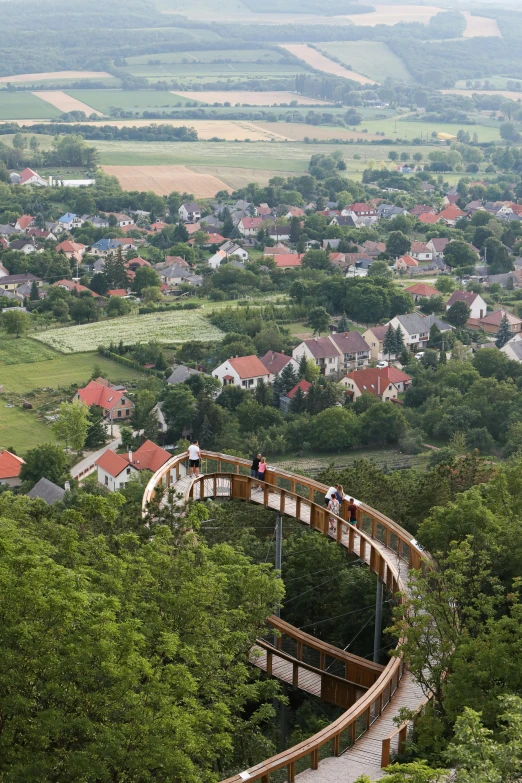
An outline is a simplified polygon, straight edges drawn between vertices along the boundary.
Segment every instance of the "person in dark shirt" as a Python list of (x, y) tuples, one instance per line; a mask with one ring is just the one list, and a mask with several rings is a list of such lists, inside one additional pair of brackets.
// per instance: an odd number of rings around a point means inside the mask
[(261, 454), (257, 454), (253, 459), (251, 466), (250, 472), (250, 476), (254, 478), (257, 478), (258, 471), (261, 458)]
[(357, 521), (357, 507), (355, 503), (354, 498), (350, 498), (348, 507), (349, 515), (349, 520), (350, 524), (356, 525)]

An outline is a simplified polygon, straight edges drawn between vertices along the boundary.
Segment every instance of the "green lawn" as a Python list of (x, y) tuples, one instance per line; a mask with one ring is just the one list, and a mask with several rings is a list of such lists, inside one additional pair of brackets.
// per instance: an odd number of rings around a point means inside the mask
[(167, 91), (111, 90), (88, 90), (75, 90), (67, 91), (67, 94), (104, 113), (108, 114), (111, 107), (115, 107), (128, 111), (140, 112), (145, 111), (171, 111), (178, 106), (184, 106), (188, 103), (195, 103), (181, 96), (175, 95)]
[(472, 134), (476, 132), (481, 143), (500, 139), (499, 127), (491, 127), (481, 124), (462, 124), (422, 122), (410, 121), (399, 117), (382, 120), (365, 120), (358, 128), (366, 128), (369, 133), (383, 132), (388, 136), (409, 141), (415, 138), (431, 139), (431, 133), (448, 133), (456, 136), (459, 129), (463, 128)]
[(334, 56), (352, 70), (379, 82), (384, 82), (387, 77), (406, 82), (412, 82), (413, 78), (400, 58), (390, 50), (386, 44), (381, 42), (359, 41), (348, 41), (344, 42), (328, 42), (316, 44), (317, 48), (327, 55)]
[(41, 444), (55, 440), (51, 429), (37, 420), (34, 412), (18, 408), (6, 408), (5, 403), (0, 395), (0, 448), (14, 448), (18, 453), (24, 452)]
[(0, 91), (0, 120), (46, 119), (52, 119), (59, 116), (61, 112), (50, 104), (29, 92), (21, 91), (16, 91), (12, 92), (2, 88)]
[[(90, 379), (95, 363), (101, 367), (103, 377), (114, 382), (126, 382), (145, 377), (141, 373), (93, 353), (84, 353), (65, 356), (42, 344), (30, 339), (8, 340), (2, 334), (2, 347), (0, 351), (0, 380), (5, 392), (23, 393), (36, 388), (50, 387), (54, 388), (67, 387), (74, 383), (83, 384)], [(18, 363), (5, 358), (10, 345), (12, 355), (21, 357)], [(0, 396), (0, 418), (3, 410)]]

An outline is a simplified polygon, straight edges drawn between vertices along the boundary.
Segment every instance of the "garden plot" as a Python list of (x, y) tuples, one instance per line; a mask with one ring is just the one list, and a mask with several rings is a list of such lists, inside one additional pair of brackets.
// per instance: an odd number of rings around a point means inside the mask
[(178, 311), (136, 316), (122, 317), (114, 320), (57, 329), (34, 335), (35, 339), (47, 344), (59, 351), (68, 354), (87, 352), (96, 350), (99, 346), (122, 341), (125, 346), (152, 341), (168, 344), (183, 343), (189, 341), (204, 341), (221, 340), (224, 334), (201, 315), (188, 311)]

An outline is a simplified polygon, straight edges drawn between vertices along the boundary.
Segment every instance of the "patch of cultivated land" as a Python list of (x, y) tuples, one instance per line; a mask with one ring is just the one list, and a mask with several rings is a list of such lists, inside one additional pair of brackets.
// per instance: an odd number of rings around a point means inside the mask
[(185, 106), (188, 101), (181, 95), (163, 91), (131, 90), (127, 91), (114, 89), (88, 90), (70, 90), (67, 94), (76, 99), (86, 103), (104, 114), (109, 114), (112, 107), (134, 112), (153, 111), (171, 111), (177, 107)]
[(330, 59), (306, 44), (282, 44), (281, 46), (317, 70), (355, 81), (362, 84), (377, 84), (374, 80), (347, 69), (331, 60)]
[(230, 189), (235, 190), (246, 187), (251, 183), (256, 183), (262, 187), (266, 187), (272, 177), (288, 177), (296, 175), (296, 171), (267, 170), (263, 169), (226, 167), (222, 166), (192, 166), (191, 169), (195, 172), (214, 176), (227, 185)]
[(477, 37), (502, 37), (496, 20), (491, 18), (476, 16), (467, 11), (461, 11), (466, 20), (466, 27), (462, 37), (468, 38)]
[(433, 16), (444, 10), (438, 7), (415, 5), (387, 5), (372, 3), (376, 11), (365, 14), (361, 14), (349, 15), (345, 17), (353, 24), (361, 26), (374, 26), (380, 24), (390, 25), (392, 26), (402, 22), (415, 22), (427, 24)]
[(187, 97), (192, 100), (196, 100), (209, 104), (229, 102), (233, 107), (237, 104), (246, 104), (254, 106), (271, 106), (285, 104), (296, 102), (300, 105), (326, 105), (326, 102), (321, 100), (298, 95), (290, 92), (278, 91), (265, 92), (255, 91), (188, 91), (182, 93), (183, 97)]
[(475, 94), (481, 95), (482, 94), (501, 96), (511, 100), (518, 101), (522, 101), (522, 92), (503, 90), (484, 90), (462, 89), (449, 89), (445, 90), (441, 90), (442, 93), (466, 96), (471, 96)]
[(15, 120), (24, 120), (29, 119), (33, 120), (52, 119), (59, 116), (60, 113), (57, 108), (29, 92), (22, 91), (18, 92), (13, 92), (3, 89), (0, 92), (0, 119), (8, 121)]
[(178, 127), (184, 126), (194, 128), (200, 140), (210, 140), (216, 138), (226, 141), (243, 141), (248, 140), (257, 141), (286, 140), (286, 124), (282, 123), (267, 127), (244, 120), (168, 120), (158, 119), (156, 120), (111, 120), (103, 123), (103, 125), (109, 125), (120, 128), (149, 126), (151, 123), (172, 125)]
[[(299, 123), (285, 123), (282, 127), (287, 138), (297, 141), (304, 141), (305, 138), (312, 138), (321, 141), (326, 141), (332, 139), (340, 139), (350, 141), (367, 141), (380, 139), (381, 137), (371, 133), (364, 133), (358, 130), (354, 131), (350, 131), (340, 127), (331, 127), (325, 126), (307, 125)], [(255, 126), (268, 130), (275, 125), (274, 123), (256, 122)], [(366, 126), (366, 123), (362, 123), (361, 127)], [(278, 123), (274, 127), (279, 128)]]
[(108, 174), (117, 178), (122, 188), (128, 191), (152, 191), (159, 195), (167, 195), (174, 191), (191, 193), (197, 198), (213, 198), (218, 191), (229, 189), (226, 183), (211, 174), (192, 171), (184, 166), (102, 166), (103, 170)]
[(62, 112), (83, 111), (88, 116), (95, 114), (99, 116), (103, 116), (101, 112), (74, 98), (62, 91), (39, 91), (32, 94), (36, 96), (56, 107)]
[(78, 79), (109, 79), (114, 78), (106, 72), (74, 71), (60, 71), (58, 72), (49, 72), (26, 74), (22, 74), (0, 77), (0, 83), (20, 83), (38, 81), (71, 80)]
[(102, 322), (52, 330), (35, 335), (35, 338), (64, 353), (79, 353), (96, 350), (98, 345), (123, 342), (126, 346), (141, 342), (146, 343), (152, 340), (168, 344), (190, 341), (209, 341), (222, 339), (223, 333), (202, 316), (192, 311), (175, 311), (169, 313), (165, 312), (145, 315), (124, 317)]
[(318, 43), (317, 47), (327, 55), (335, 57), (350, 69), (370, 78), (382, 81), (387, 77), (409, 83), (414, 80), (402, 61), (385, 43), (370, 41), (344, 41), (342, 42), (330, 42)]
[(221, 49), (199, 50), (140, 55), (126, 58), (127, 66), (156, 64), (194, 63), (245, 62), (254, 62), (262, 65), (266, 62), (278, 63), (281, 59), (281, 53), (273, 49), (257, 49)]

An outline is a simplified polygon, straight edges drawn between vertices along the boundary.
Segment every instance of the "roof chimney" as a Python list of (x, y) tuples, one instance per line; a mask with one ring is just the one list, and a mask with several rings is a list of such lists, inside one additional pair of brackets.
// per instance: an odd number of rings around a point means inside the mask
[(131, 464), (132, 464), (133, 458), (133, 452), (130, 450), (129, 449), (128, 455), (128, 459)]
[(68, 481), (66, 481), (64, 485), (65, 491), (70, 491), (70, 482)]

